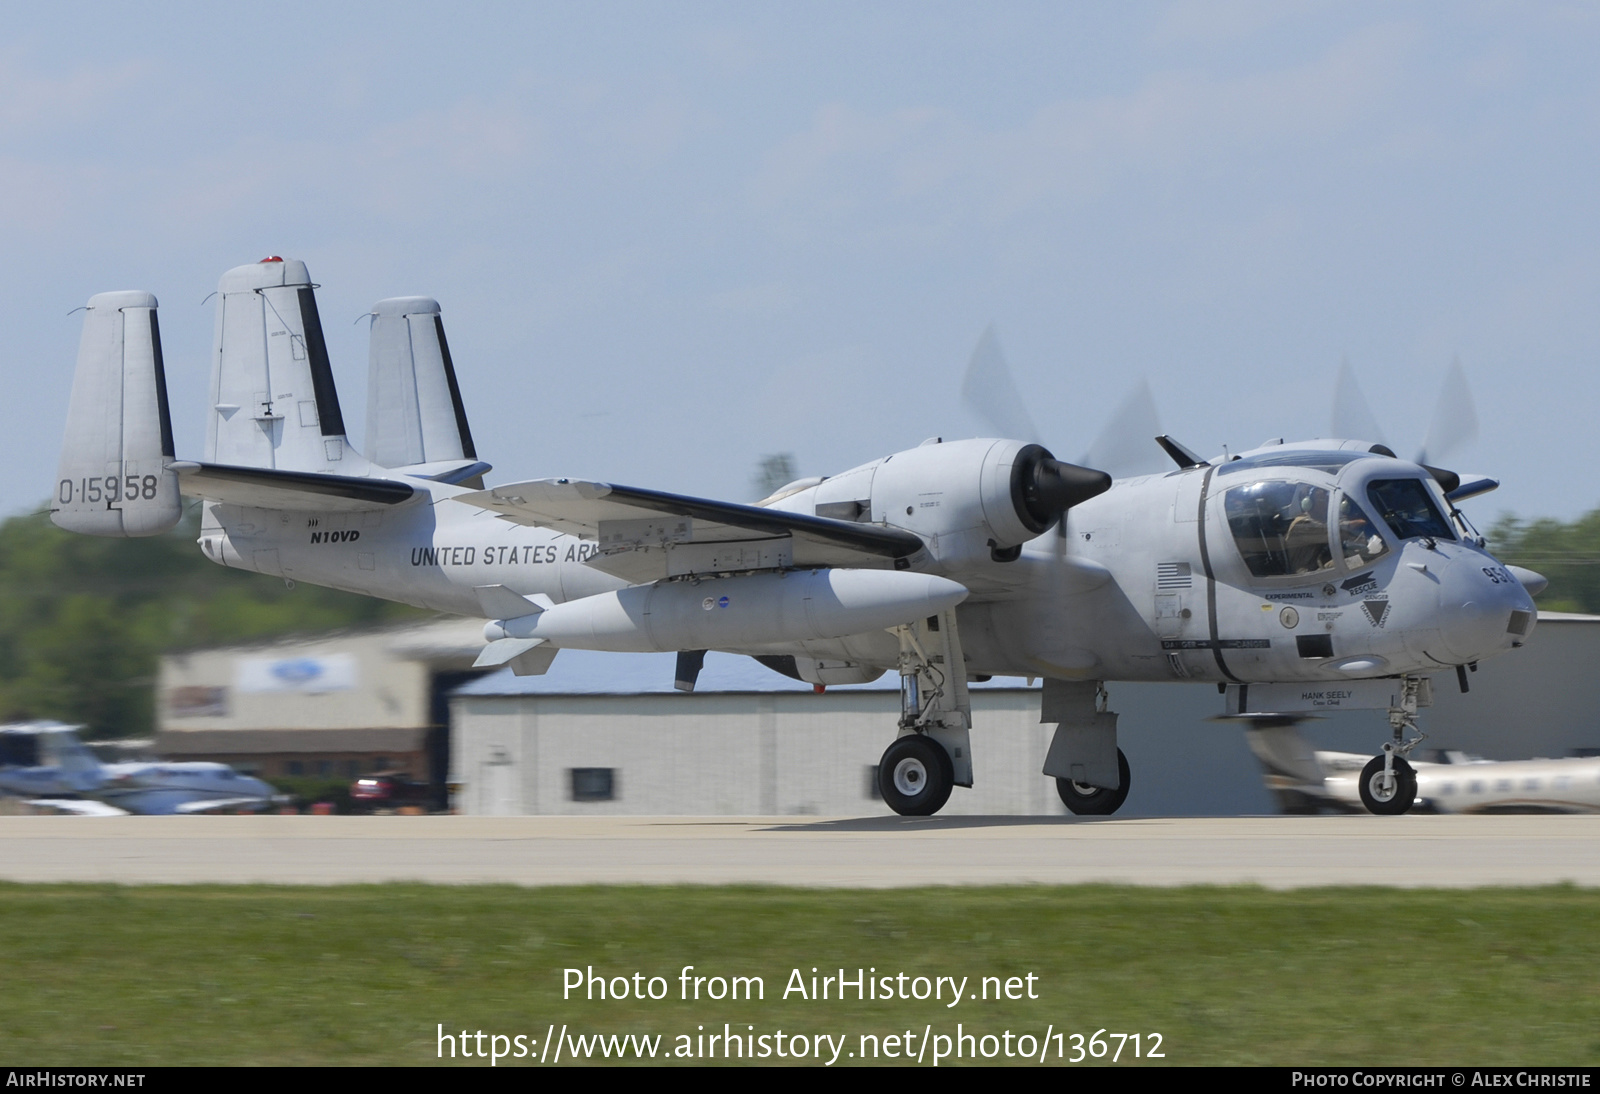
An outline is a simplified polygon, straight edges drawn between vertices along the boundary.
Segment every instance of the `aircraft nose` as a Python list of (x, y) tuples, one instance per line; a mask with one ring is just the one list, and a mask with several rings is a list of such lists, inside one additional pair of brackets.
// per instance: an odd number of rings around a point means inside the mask
[(1441, 592), (1441, 604), (1447, 616), (1443, 630), (1444, 644), (1451, 654), (1462, 662), (1475, 661), (1520, 645), (1531, 633), (1536, 622), (1536, 611), (1531, 597), (1521, 581), (1505, 567), (1494, 564), (1492, 559), (1469, 559), (1451, 567)]

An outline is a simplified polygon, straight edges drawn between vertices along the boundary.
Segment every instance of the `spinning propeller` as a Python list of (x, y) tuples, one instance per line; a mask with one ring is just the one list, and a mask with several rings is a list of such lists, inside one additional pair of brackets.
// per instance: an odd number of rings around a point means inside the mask
[[(1088, 467), (1101, 468), (1117, 479), (1155, 473), (1170, 468), (1160, 450), (1150, 443), (1162, 431), (1149, 384), (1141, 379), (1118, 407), (1113, 416), (1078, 462)], [(1020, 392), (1001, 349), (995, 326), (991, 324), (983, 333), (974, 350), (963, 381), (962, 396), (967, 406), (1000, 436), (1041, 443), (1039, 431)]]
[(1044, 532), (1054, 523), (1059, 538), (1065, 537), (1064, 513), (1072, 506), (1106, 491), (1114, 476), (1125, 477), (1160, 470), (1161, 461), (1148, 457), (1136, 441), (1161, 432), (1149, 386), (1142, 379), (1077, 465), (1054, 459), (1039, 442), (1040, 434), (1001, 349), (993, 323), (982, 334), (972, 354), (962, 386), (964, 403), (1000, 436), (1032, 442), (1022, 452), (1019, 464), (1026, 506), (1038, 532)]
[[(1483, 476), (1465, 476), (1438, 466), (1478, 438), (1479, 423), (1474, 402), (1460, 363), (1456, 359), (1448, 370), (1422, 444), (1412, 461), (1427, 469), (1440, 484), (1451, 501), (1455, 501), (1494, 489), (1498, 482)], [(1331, 420), (1331, 435), (1336, 438), (1371, 440), (1389, 447), (1349, 364), (1346, 360), (1341, 366), (1336, 383)]]
[[(1081, 475), (1094, 467), (1117, 479), (1157, 473), (1170, 467), (1161, 448), (1182, 466), (1187, 450), (1173, 452), (1170, 439), (1164, 438), (1149, 383), (1141, 378), (1122, 402), (1076, 466), (1046, 457), (1052, 470), (1040, 477), (1042, 465), (1031, 470), (1041, 505), (1059, 513), (1083, 498), (1077, 493), (1091, 485)], [(1480, 475), (1463, 476), (1438, 465), (1477, 439), (1479, 424), (1475, 404), (1459, 361), (1451, 362), (1426, 433), (1413, 461), (1432, 473), (1452, 502), (1496, 489), (1499, 481)], [(995, 326), (991, 323), (981, 335), (969, 362), (961, 389), (964, 403), (998, 435), (1039, 443), (1040, 433), (1002, 351)], [(1348, 361), (1341, 365), (1334, 392), (1331, 436), (1342, 439), (1370, 439), (1392, 452)], [(1072, 469), (1073, 475), (1057, 473), (1056, 469)], [(1149, 444), (1153, 437), (1161, 447)]]

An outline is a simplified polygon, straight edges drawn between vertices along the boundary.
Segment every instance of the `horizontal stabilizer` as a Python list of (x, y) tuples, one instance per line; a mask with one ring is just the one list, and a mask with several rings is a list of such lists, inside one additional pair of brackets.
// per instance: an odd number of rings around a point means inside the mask
[(387, 469), (395, 473), (455, 485), (464, 485), (474, 489), (482, 489), (482, 477), (494, 468), (489, 463), (475, 460), (442, 461), (398, 466)]
[(216, 502), (258, 508), (318, 512), (343, 512), (382, 509), (408, 502), (419, 492), (408, 484), (391, 480), (255, 467), (241, 467), (185, 461), (170, 465), (177, 472), (182, 493)]

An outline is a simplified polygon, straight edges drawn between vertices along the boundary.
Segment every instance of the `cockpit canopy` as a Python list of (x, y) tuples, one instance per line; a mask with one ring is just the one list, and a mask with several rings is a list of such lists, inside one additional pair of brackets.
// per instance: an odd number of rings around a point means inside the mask
[(1401, 540), (1424, 537), (1442, 540), (1452, 540), (1456, 538), (1449, 522), (1438, 509), (1425, 483), (1413, 478), (1371, 480), (1367, 487), (1368, 499), (1381, 518)]
[[(1226, 519), (1241, 556), (1251, 575), (1258, 578), (1303, 577), (1365, 567), (1390, 552), (1391, 543), (1416, 538), (1454, 540), (1456, 536), (1423, 480), (1411, 477), (1374, 478), (1341, 491), (1303, 481), (1266, 479), (1230, 488), (1223, 499)], [(1302, 451), (1292, 466), (1310, 467), (1333, 474), (1365, 453), (1330, 452), (1327, 467)], [(1287, 458), (1275, 464), (1258, 462), (1257, 470), (1289, 464)], [(1383, 523), (1373, 521), (1358, 494)], [(1226, 471), (1245, 470), (1239, 461), (1226, 467)], [(1330, 512), (1336, 512), (1336, 526), (1330, 523)]]
[(1373, 457), (1374, 453), (1366, 449), (1311, 450), (1288, 447), (1259, 452), (1223, 463), (1218, 467), (1217, 476), (1228, 476), (1249, 471), (1259, 471), (1284, 467), (1307, 468), (1336, 475), (1352, 462)]
[(1262, 481), (1230, 489), (1225, 496), (1225, 512), (1231, 532), (1252, 576), (1273, 577), (1317, 573), (1334, 565), (1328, 532), (1330, 490), (1305, 483), (1289, 481)]

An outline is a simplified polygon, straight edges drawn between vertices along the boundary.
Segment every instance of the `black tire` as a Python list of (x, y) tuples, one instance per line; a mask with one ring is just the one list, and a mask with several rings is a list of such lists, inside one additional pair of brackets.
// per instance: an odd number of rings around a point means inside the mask
[(1056, 782), (1059, 796), (1068, 809), (1076, 815), (1097, 815), (1101, 816), (1114, 814), (1124, 803), (1129, 791), (1131, 778), (1129, 765), (1120, 747), (1117, 752), (1119, 779), (1119, 786), (1114, 790), (1078, 783), (1068, 779), (1057, 777)]
[(884, 751), (878, 770), (879, 789), (885, 802), (898, 814), (906, 816), (929, 816), (938, 812), (947, 801), (954, 784), (953, 764), (946, 750), (936, 741), (922, 734), (910, 734), (897, 739)]
[(1386, 792), (1381, 785), (1384, 766), (1384, 756), (1375, 757), (1363, 768), (1359, 783), (1359, 793), (1363, 804), (1371, 813), (1379, 815), (1402, 815), (1409, 811), (1415, 803), (1417, 794), (1417, 779), (1413, 768), (1404, 760), (1398, 757), (1393, 760), (1394, 786)]

